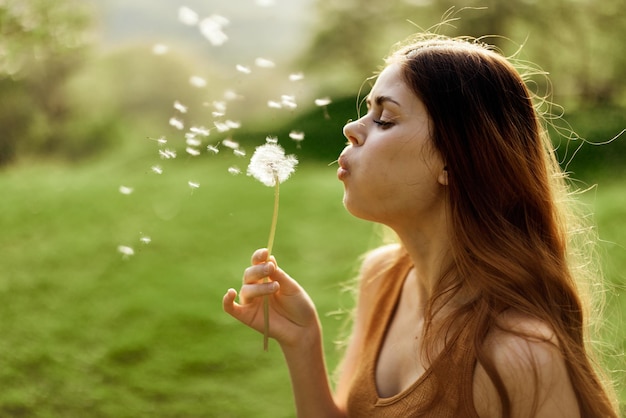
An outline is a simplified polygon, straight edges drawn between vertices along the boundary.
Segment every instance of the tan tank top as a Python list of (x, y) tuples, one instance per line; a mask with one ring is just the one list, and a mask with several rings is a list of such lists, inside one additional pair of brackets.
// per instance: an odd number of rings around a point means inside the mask
[(376, 280), (383, 280), (379, 288), (379, 295), (373, 310), (366, 333), (367, 344), (363, 348), (348, 396), (347, 415), (353, 417), (407, 418), (411, 417), (456, 418), (479, 418), (474, 408), (472, 391), (474, 370), (476, 361), (469, 348), (471, 336), (466, 327), (457, 337), (449, 342), (440, 355), (436, 357), (424, 374), (405, 390), (390, 398), (380, 398), (377, 393), (375, 378), (377, 358), (382, 348), (386, 331), (389, 326), (400, 297), (403, 284), (412, 265), (409, 256), (404, 256), (383, 276)]

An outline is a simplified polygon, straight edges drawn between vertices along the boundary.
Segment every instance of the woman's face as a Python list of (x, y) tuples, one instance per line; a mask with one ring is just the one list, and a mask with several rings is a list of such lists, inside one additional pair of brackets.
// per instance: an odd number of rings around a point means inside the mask
[(382, 223), (392, 227), (414, 227), (416, 222), (428, 222), (429, 217), (442, 211), (444, 186), (448, 183), (443, 161), (431, 145), (430, 126), (430, 117), (423, 103), (404, 82), (399, 64), (390, 64), (379, 76), (367, 99), (368, 113), (358, 120), (347, 124), (344, 128), (344, 134), (349, 142), (339, 158), (338, 178), (344, 183), (344, 204), (349, 212), (358, 217)]

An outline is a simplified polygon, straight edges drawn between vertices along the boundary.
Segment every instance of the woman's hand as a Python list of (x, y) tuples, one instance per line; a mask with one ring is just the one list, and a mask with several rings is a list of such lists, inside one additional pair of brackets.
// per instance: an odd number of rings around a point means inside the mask
[[(224, 311), (248, 326), (263, 333), (263, 296), (269, 296), (270, 336), (275, 339), (283, 346), (293, 346), (305, 342), (308, 337), (318, 337), (320, 330), (315, 306), (308, 295), (298, 283), (282, 270), (278, 266), (273, 256), (267, 261), (267, 249), (259, 249), (252, 255), (252, 265), (245, 270), (241, 289), (239, 293), (239, 303), (235, 302), (237, 292), (230, 288), (223, 298), (223, 307)], [(266, 283), (262, 281), (267, 277), (271, 280)]]

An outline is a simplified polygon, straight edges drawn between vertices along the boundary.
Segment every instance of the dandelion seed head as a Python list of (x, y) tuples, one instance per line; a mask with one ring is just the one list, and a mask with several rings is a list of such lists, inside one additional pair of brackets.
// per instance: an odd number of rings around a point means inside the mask
[(162, 55), (166, 54), (169, 50), (169, 47), (166, 45), (158, 43), (158, 44), (153, 45), (152, 49), (152, 53), (155, 55)]
[(237, 175), (241, 173), (241, 171), (238, 167), (234, 166), (232, 166), (228, 168), (228, 172), (232, 175)]
[(151, 167), (151, 171), (157, 174), (162, 174), (163, 172), (162, 168), (160, 166), (156, 165)]
[(237, 64), (236, 66), (236, 70), (241, 73), (245, 74), (249, 74), (251, 73), (251, 69), (248, 67), (243, 65)]
[(259, 57), (255, 59), (255, 64), (257, 67), (264, 68), (273, 68), (275, 67), (275, 63), (271, 60), (266, 58)]
[(191, 76), (189, 80), (189, 83), (193, 86), (199, 88), (206, 87), (207, 83), (207, 82), (204, 78), (197, 76)]
[(289, 80), (292, 81), (299, 81), (303, 79), (304, 79), (304, 74), (300, 72), (298, 73), (293, 73), (289, 75)]
[(277, 180), (280, 184), (287, 179), (293, 173), (298, 162), (297, 158), (293, 155), (286, 156), (283, 148), (276, 143), (267, 143), (257, 147), (250, 160), (247, 171), (247, 175), (253, 177), (265, 185), (269, 187), (275, 186)]
[(188, 107), (182, 104), (178, 101), (175, 101), (173, 107), (174, 105), (174, 109), (175, 109), (181, 113), (187, 113)]
[(214, 145), (208, 145), (207, 147), (207, 151), (211, 152), (211, 153), (215, 154), (219, 153), (219, 149)]
[(293, 140), (299, 142), (303, 140), (304, 140), (305, 134), (304, 136), (304, 132), (300, 131), (292, 131), (289, 133), (289, 137)]
[(120, 245), (117, 247), (117, 251), (122, 254), (123, 258), (127, 258), (134, 255), (134, 251), (133, 248), (125, 245)]
[(193, 189), (196, 189), (200, 187), (200, 184), (196, 182), (190, 181), (188, 181), (188, 186)]
[(224, 139), (221, 144), (226, 147), (231, 148), (229, 149), (235, 150), (239, 148), (239, 143), (229, 138), (225, 139)]
[(122, 185), (118, 189), (121, 194), (128, 195), (132, 194), (134, 190), (133, 188)]
[(223, 16), (217, 15), (211, 15), (201, 21), (199, 25), (200, 31), (205, 38), (214, 46), (221, 46), (228, 40), (228, 36), (223, 32), (223, 28), (229, 24), (229, 20)]
[(314, 100), (315, 105), (322, 107), (325, 106), (329, 105), (332, 102), (330, 98), (326, 97), (324, 98), (319, 98)]
[(169, 124), (175, 128), (179, 130), (185, 129), (184, 128), (184, 123), (179, 119), (175, 117), (171, 117), (169, 121)]
[(178, 19), (184, 24), (189, 26), (193, 26), (197, 24), (199, 20), (199, 16), (195, 11), (188, 7), (183, 6), (178, 9)]
[(232, 151), (235, 156), (241, 157), (243, 157), (247, 154), (246, 153), (244, 150), (240, 149), (236, 149)]
[(200, 151), (195, 148), (191, 147), (186, 147), (185, 151), (192, 156), (196, 156), (200, 155)]

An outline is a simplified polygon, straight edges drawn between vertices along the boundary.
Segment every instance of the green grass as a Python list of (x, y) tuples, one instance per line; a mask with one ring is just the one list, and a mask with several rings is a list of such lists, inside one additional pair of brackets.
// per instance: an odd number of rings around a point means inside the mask
[[(29, 163), (0, 172), (1, 207), (0, 340), (0, 417), (290, 417), (294, 415), (289, 379), (278, 345), (271, 343), (269, 354), (262, 351), (262, 336), (242, 326), (221, 311), (221, 298), (228, 287), (238, 287), (252, 250), (266, 245), (271, 215), (273, 191), (244, 175), (230, 176), (225, 169), (236, 161), (223, 157), (192, 160), (182, 156), (173, 161), (158, 161), (153, 155), (137, 157), (114, 155), (100, 161), (72, 167), (50, 163)], [(372, 246), (375, 239), (371, 225), (348, 216), (341, 204), (342, 186), (335, 178), (335, 168), (304, 160), (293, 178), (282, 185), (279, 222), (274, 252), (282, 266), (308, 289), (322, 316), (330, 369), (339, 361), (333, 342), (340, 337), (344, 316), (333, 313), (351, 306), (343, 285), (354, 275), (358, 255)], [(625, 252), (625, 187), (615, 182), (599, 189), (596, 197), (597, 217), (610, 261), (607, 276), (613, 286), (606, 320), (618, 326), (613, 345), (623, 353), (626, 335), (624, 290)], [(136, 254), (126, 260), (115, 250), (119, 244), (134, 246)], [(118, 193), (121, 184), (135, 188), (131, 196)], [(150, 173), (151, 164), (162, 163), (164, 174)], [(153, 239), (147, 246), (138, 242), (142, 234)], [(186, 183), (190, 180), (201, 183), (193, 192)], [(624, 370), (623, 360), (614, 358), (613, 366)], [(621, 387), (626, 387), (622, 372)]]

